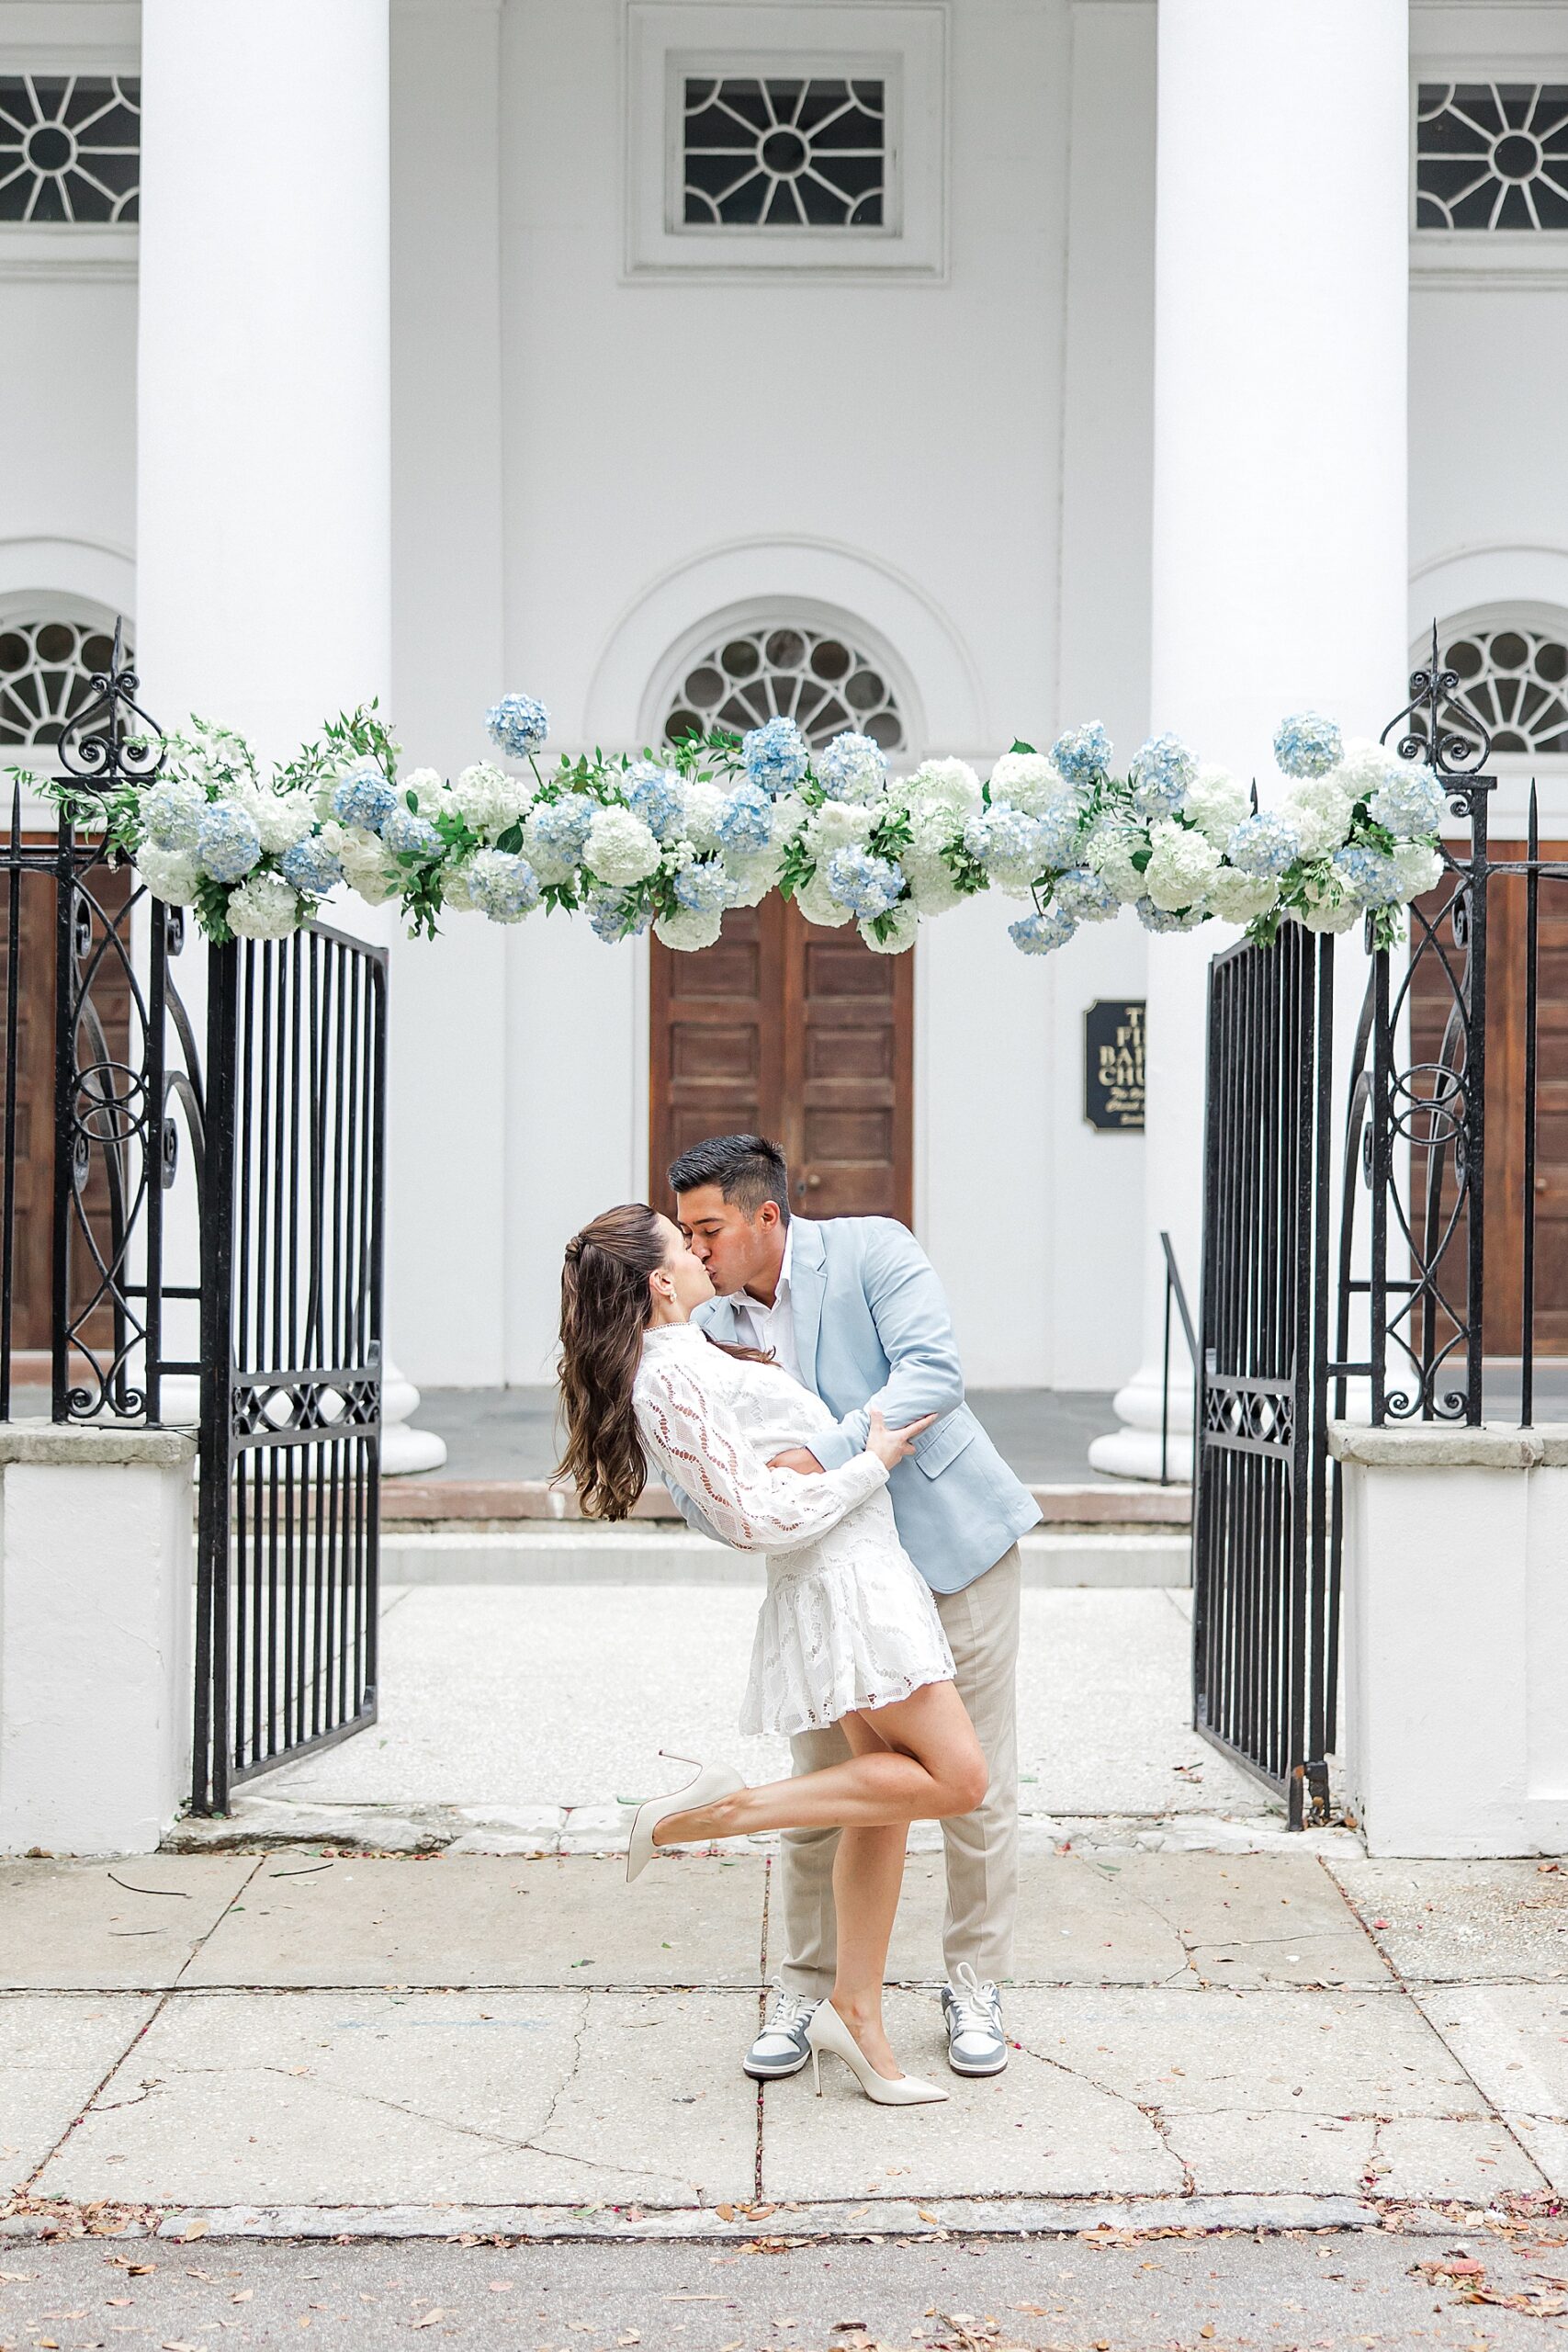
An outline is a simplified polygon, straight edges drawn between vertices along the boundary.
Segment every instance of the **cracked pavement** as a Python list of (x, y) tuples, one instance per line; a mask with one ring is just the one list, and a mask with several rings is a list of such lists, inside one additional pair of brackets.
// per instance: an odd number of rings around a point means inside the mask
[[(888, 2114), (829, 2064), (818, 2101), (806, 2075), (759, 2092), (739, 2070), (772, 1973), (769, 1853), (661, 1856), (631, 1890), (613, 1857), (343, 1856), (314, 1849), (0, 1864), (0, 2191), (15, 2233), (48, 2211), (100, 2202), (177, 2235), (190, 2215), (253, 2233), (468, 2226), (543, 2234), (708, 2232), (1025, 2227), (1035, 2210), (1221, 2211), (1237, 2200), (1286, 2200), (1292, 2214), (1423, 2206), (1488, 2212), (1568, 2191), (1568, 1882), (1553, 1863), (1383, 1863), (1312, 1852), (1155, 1852), (1103, 1846), (1024, 1854), (1015, 1975), (1004, 1996), (1013, 2061), (999, 2078), (953, 2083), (949, 2103)], [(944, 2055), (936, 1998), (942, 1875), (936, 1856), (913, 1856), (892, 1959), (889, 2029), (908, 2067), (942, 2075)]]

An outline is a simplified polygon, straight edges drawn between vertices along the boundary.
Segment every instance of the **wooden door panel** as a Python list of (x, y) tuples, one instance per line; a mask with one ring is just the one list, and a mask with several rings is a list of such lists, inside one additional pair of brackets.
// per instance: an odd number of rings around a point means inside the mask
[(652, 946), (650, 1143), (652, 1195), (668, 1206), (662, 1173), (677, 1152), (712, 1134), (753, 1131), (777, 1137), (790, 1161), (796, 1208), (811, 1216), (883, 1213), (911, 1221), (913, 957), (885, 957), (869, 951), (852, 930), (829, 931), (807, 925), (794, 906), (773, 897), (758, 909), (732, 910), (715, 947), (687, 956)]

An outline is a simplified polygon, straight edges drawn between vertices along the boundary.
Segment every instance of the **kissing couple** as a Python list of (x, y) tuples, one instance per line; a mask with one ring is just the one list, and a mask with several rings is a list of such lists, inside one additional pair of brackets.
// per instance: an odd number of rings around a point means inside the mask
[(744, 2071), (761, 2082), (796, 2073), (826, 2051), (842, 2059), (871, 2099), (891, 2106), (945, 2099), (946, 2090), (901, 2072), (884, 2029), (882, 1992), (910, 1822), (940, 1819), (945, 1843), (944, 2007), (950, 2066), (964, 2076), (1000, 2073), (1008, 2055), (998, 1984), (1009, 1975), (1017, 1883), (1016, 1671), (1021, 1571), (1016, 1540), (1040, 1515), (967, 1407), (950, 1313), (932, 1267), (906, 1227), (887, 1218), (793, 1219), (784, 1154), (762, 1136), (738, 1134), (697, 1144), (669, 1170), (679, 1226), (641, 1203), (606, 1211), (570, 1239), (563, 1263), (560, 1376), (568, 1434), (565, 1456), (585, 1517), (624, 1519), (656, 1468), (689, 1525), (736, 1549), (764, 1555), (768, 1575), (739, 1729), (790, 1736), (795, 1777), (753, 1787), (719, 1764), (637, 1810), (629, 1839), (628, 1880), (663, 1846), (783, 1830), (784, 1968)]

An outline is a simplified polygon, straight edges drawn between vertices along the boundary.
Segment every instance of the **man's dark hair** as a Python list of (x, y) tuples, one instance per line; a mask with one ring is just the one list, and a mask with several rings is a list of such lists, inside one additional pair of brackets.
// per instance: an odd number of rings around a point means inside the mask
[(693, 1147), (671, 1164), (667, 1173), (671, 1191), (678, 1196), (707, 1185), (717, 1185), (726, 1203), (739, 1205), (748, 1216), (754, 1216), (764, 1201), (772, 1200), (779, 1209), (781, 1225), (789, 1222), (788, 1182), (785, 1157), (779, 1144), (755, 1134), (739, 1134), (709, 1138)]

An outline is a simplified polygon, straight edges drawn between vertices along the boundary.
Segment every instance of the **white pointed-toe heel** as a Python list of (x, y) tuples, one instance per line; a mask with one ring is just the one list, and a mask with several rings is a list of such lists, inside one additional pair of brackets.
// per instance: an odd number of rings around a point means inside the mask
[(653, 1834), (657, 1826), (671, 1815), (700, 1808), (740, 1791), (746, 1784), (733, 1769), (721, 1766), (702, 1767), (695, 1759), (675, 1756), (671, 1751), (659, 1751), (666, 1759), (692, 1764), (696, 1776), (683, 1790), (646, 1801), (637, 1808), (630, 1832), (627, 1855), (627, 1883), (634, 1882), (656, 1852)]
[(909, 2075), (889, 2079), (874, 2069), (849, 2028), (828, 1999), (821, 2002), (807, 2023), (806, 2037), (810, 2050), (817, 2096), (821, 2096), (819, 2056), (824, 2052), (841, 2058), (855, 2076), (863, 2091), (876, 2104), (900, 2106), (944, 2101), (950, 2097), (946, 2089)]

